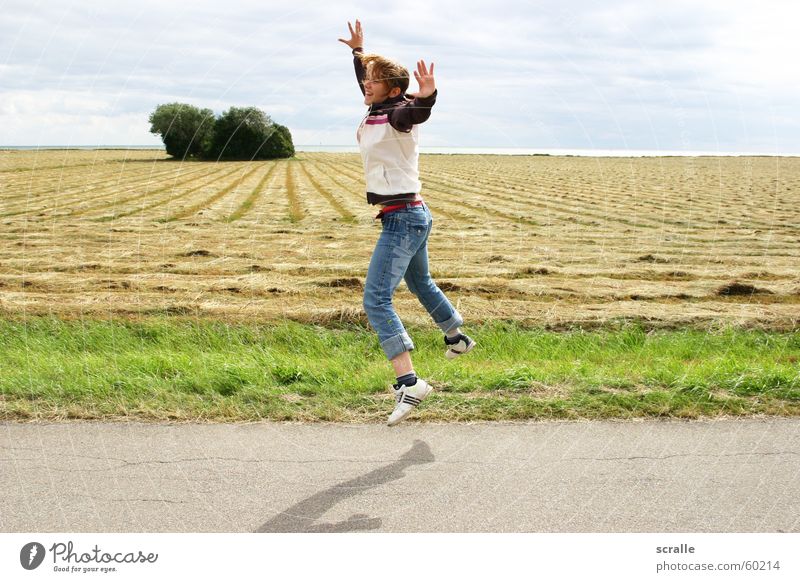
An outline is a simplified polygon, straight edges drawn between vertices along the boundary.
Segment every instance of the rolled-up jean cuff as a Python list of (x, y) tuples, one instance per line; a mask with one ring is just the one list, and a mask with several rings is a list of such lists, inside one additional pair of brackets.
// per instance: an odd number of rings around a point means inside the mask
[(389, 360), (390, 360), (407, 351), (410, 351), (414, 349), (414, 345), (409, 335), (405, 331), (380, 342), (381, 347)]
[(440, 322), (436, 322), (437, 326), (445, 333), (450, 330), (459, 327), (464, 323), (461, 315), (456, 311), (454, 311), (453, 315), (445, 321)]

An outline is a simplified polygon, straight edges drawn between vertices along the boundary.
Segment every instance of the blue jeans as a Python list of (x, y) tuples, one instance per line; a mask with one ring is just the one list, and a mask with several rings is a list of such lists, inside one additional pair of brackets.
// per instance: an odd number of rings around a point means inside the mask
[(404, 352), (414, 350), (414, 345), (392, 306), (392, 295), (402, 279), (406, 281), (408, 288), (419, 300), (441, 330), (445, 332), (463, 325), (463, 319), (431, 278), (428, 267), (427, 241), (434, 221), (426, 204), (419, 206), (407, 206), (381, 217), (383, 228), (371, 258), (365, 282), (363, 305), (371, 326), (377, 331), (381, 347), (389, 361)]

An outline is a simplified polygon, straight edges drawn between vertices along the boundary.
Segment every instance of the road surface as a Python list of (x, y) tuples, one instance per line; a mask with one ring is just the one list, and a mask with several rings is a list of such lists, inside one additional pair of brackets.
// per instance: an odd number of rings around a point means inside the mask
[(134, 422), (0, 423), (0, 532), (707, 532), (800, 532), (800, 419), (767, 418), (702, 421), (609, 421), (441, 424), (406, 422), (394, 428), (378, 425), (252, 423), (248, 424), (151, 424)]

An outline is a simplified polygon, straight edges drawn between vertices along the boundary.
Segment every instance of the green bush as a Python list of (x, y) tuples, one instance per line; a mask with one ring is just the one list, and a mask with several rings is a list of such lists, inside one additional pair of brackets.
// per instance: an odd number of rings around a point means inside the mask
[(264, 147), (263, 152), (267, 158), (286, 158), (294, 156), (295, 152), (291, 134), (288, 128), (279, 124), (275, 124), (273, 133), (269, 138)]
[(159, 105), (150, 116), (151, 133), (160, 134), (168, 154), (174, 157), (187, 158), (191, 157), (209, 160), (243, 160), (287, 158), (295, 154), (291, 133), (287, 127), (273, 122), (264, 112), (255, 107), (232, 107), (215, 119), (212, 111), (180, 103)]
[(216, 119), (214, 127), (214, 138), (210, 149), (205, 156), (210, 159), (241, 160), (268, 159), (280, 157), (291, 157), (293, 153), (293, 145), (290, 153), (286, 153), (284, 148), (272, 147), (271, 143), (282, 137), (282, 133), (277, 128), (283, 126), (278, 126), (262, 111), (254, 107), (248, 107), (242, 108), (232, 107)]
[(191, 105), (176, 102), (157, 106), (149, 118), (151, 124), (150, 133), (160, 134), (168, 155), (178, 158), (203, 157), (212, 142), (214, 127), (214, 113), (209, 109), (200, 109)]

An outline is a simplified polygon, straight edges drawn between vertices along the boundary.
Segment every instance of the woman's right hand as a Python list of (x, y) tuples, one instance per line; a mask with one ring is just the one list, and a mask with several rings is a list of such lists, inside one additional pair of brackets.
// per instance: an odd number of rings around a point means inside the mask
[(348, 20), (348, 27), (351, 33), (351, 37), (349, 41), (344, 39), (340, 38), (338, 40), (349, 46), (352, 50), (359, 47), (363, 48), (363, 34), (361, 24), (359, 20), (356, 20), (356, 26), (354, 30), (350, 22)]

